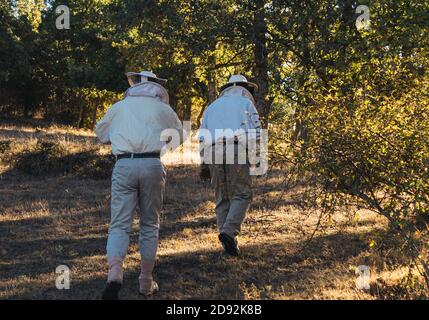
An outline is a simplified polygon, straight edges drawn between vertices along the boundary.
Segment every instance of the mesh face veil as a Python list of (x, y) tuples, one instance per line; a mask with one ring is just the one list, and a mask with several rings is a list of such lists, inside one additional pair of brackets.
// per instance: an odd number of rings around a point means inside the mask
[(255, 101), (254, 96), (250, 90), (248, 89), (254, 89), (252, 88), (246, 88), (240, 85), (234, 85), (223, 90), (220, 95), (219, 97), (228, 96), (243, 96), (251, 100), (254, 105), (256, 104)]
[(150, 82), (152, 82), (160, 84), (161, 86), (165, 84), (167, 81), (166, 79), (158, 78), (153, 72), (147, 71), (143, 71), (139, 72), (127, 72), (126, 74), (129, 85), (132, 87), (141, 83)]
[(133, 86), (139, 84), (139, 83), (148, 81), (148, 77), (143, 76), (139, 75), (130, 75), (132, 76), (128, 76), (128, 82), (130, 86)]

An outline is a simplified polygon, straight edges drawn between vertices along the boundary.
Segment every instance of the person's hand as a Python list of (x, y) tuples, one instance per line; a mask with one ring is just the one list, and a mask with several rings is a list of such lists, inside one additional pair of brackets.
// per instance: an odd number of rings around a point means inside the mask
[(208, 165), (203, 163), (200, 168), (200, 179), (203, 181), (210, 181), (211, 179), (211, 177), (210, 170)]

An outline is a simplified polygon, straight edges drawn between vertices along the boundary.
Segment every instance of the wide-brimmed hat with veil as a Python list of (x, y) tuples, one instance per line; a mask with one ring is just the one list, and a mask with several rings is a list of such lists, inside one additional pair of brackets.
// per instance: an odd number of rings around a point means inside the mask
[(221, 87), (221, 91), (223, 91), (228, 88), (230, 87), (237, 86), (241, 86), (245, 88), (250, 91), (250, 93), (254, 96), (257, 90), (258, 90), (258, 86), (255, 83), (248, 81), (246, 77), (242, 75), (232, 75), (229, 79), (228, 83), (224, 85)]
[(167, 81), (166, 79), (158, 78), (155, 73), (148, 71), (143, 71), (139, 72), (127, 72), (126, 75), (128, 79), (130, 86), (133, 86), (139, 84), (143, 82), (147, 82), (149, 81), (157, 83), (161, 85), (165, 85)]

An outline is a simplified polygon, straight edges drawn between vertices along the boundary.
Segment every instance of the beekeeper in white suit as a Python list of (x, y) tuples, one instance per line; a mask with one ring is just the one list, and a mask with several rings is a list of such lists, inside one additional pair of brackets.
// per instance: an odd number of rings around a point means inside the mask
[(255, 106), (254, 94), (258, 88), (256, 84), (249, 82), (243, 75), (233, 75), (221, 89), (221, 93), (218, 99), (208, 106), (204, 113), (200, 133), (200, 138), (203, 160), (209, 167), (213, 186), (215, 190), (216, 214), (219, 231), (219, 239), (226, 253), (233, 256), (239, 256), (239, 251), (236, 237), (240, 232), (245, 215), (252, 198), (250, 171), (250, 165), (248, 159), (249, 142), (253, 139), (255, 143), (259, 140), (261, 127), (257, 110)]
[(158, 284), (154, 281), (152, 276), (157, 252), (159, 229), (159, 217), (163, 199), (163, 195), (166, 177), (166, 172), (160, 160), (160, 153), (166, 142), (160, 137), (164, 129), (175, 129), (182, 133), (182, 126), (176, 114), (170, 106), (168, 92), (163, 86), (167, 80), (158, 78), (153, 72), (144, 71), (139, 73), (132, 72), (127, 74), (128, 80), (131, 87), (126, 91), (124, 99), (114, 104), (97, 124), (95, 131), (102, 143), (111, 143), (112, 151), (117, 160), (112, 173), (111, 198), (111, 218), (107, 246), (107, 254), (109, 269), (107, 284), (102, 296), (103, 299), (118, 299), (118, 294), (123, 281), (123, 261), (127, 252), (134, 213), (138, 204), (140, 211), (140, 227), (139, 242), (141, 257), (141, 272), (139, 278), (139, 292), (144, 295), (150, 295), (158, 291)]

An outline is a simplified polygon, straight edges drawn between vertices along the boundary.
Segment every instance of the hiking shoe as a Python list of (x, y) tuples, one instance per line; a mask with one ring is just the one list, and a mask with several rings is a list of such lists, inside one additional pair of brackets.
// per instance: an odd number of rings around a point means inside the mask
[(112, 281), (112, 282), (107, 283), (107, 285), (103, 292), (102, 296), (102, 300), (117, 300), (119, 299), (118, 295), (122, 285), (121, 283)]
[[(144, 289), (145, 287), (147, 288), (147, 285), (143, 283), (144, 281), (145, 280), (140, 279), (140, 285), (139, 294), (144, 296), (147, 297), (155, 294), (159, 291), (159, 287), (156, 281), (151, 280), (151, 284), (149, 285), (148, 289)], [(143, 284), (143, 287), (142, 285)]]
[(226, 253), (232, 256), (238, 257), (239, 255), (239, 250), (237, 245), (237, 241), (233, 238), (225, 233), (220, 233), (219, 235), (219, 239), (221, 242), (224, 249)]

